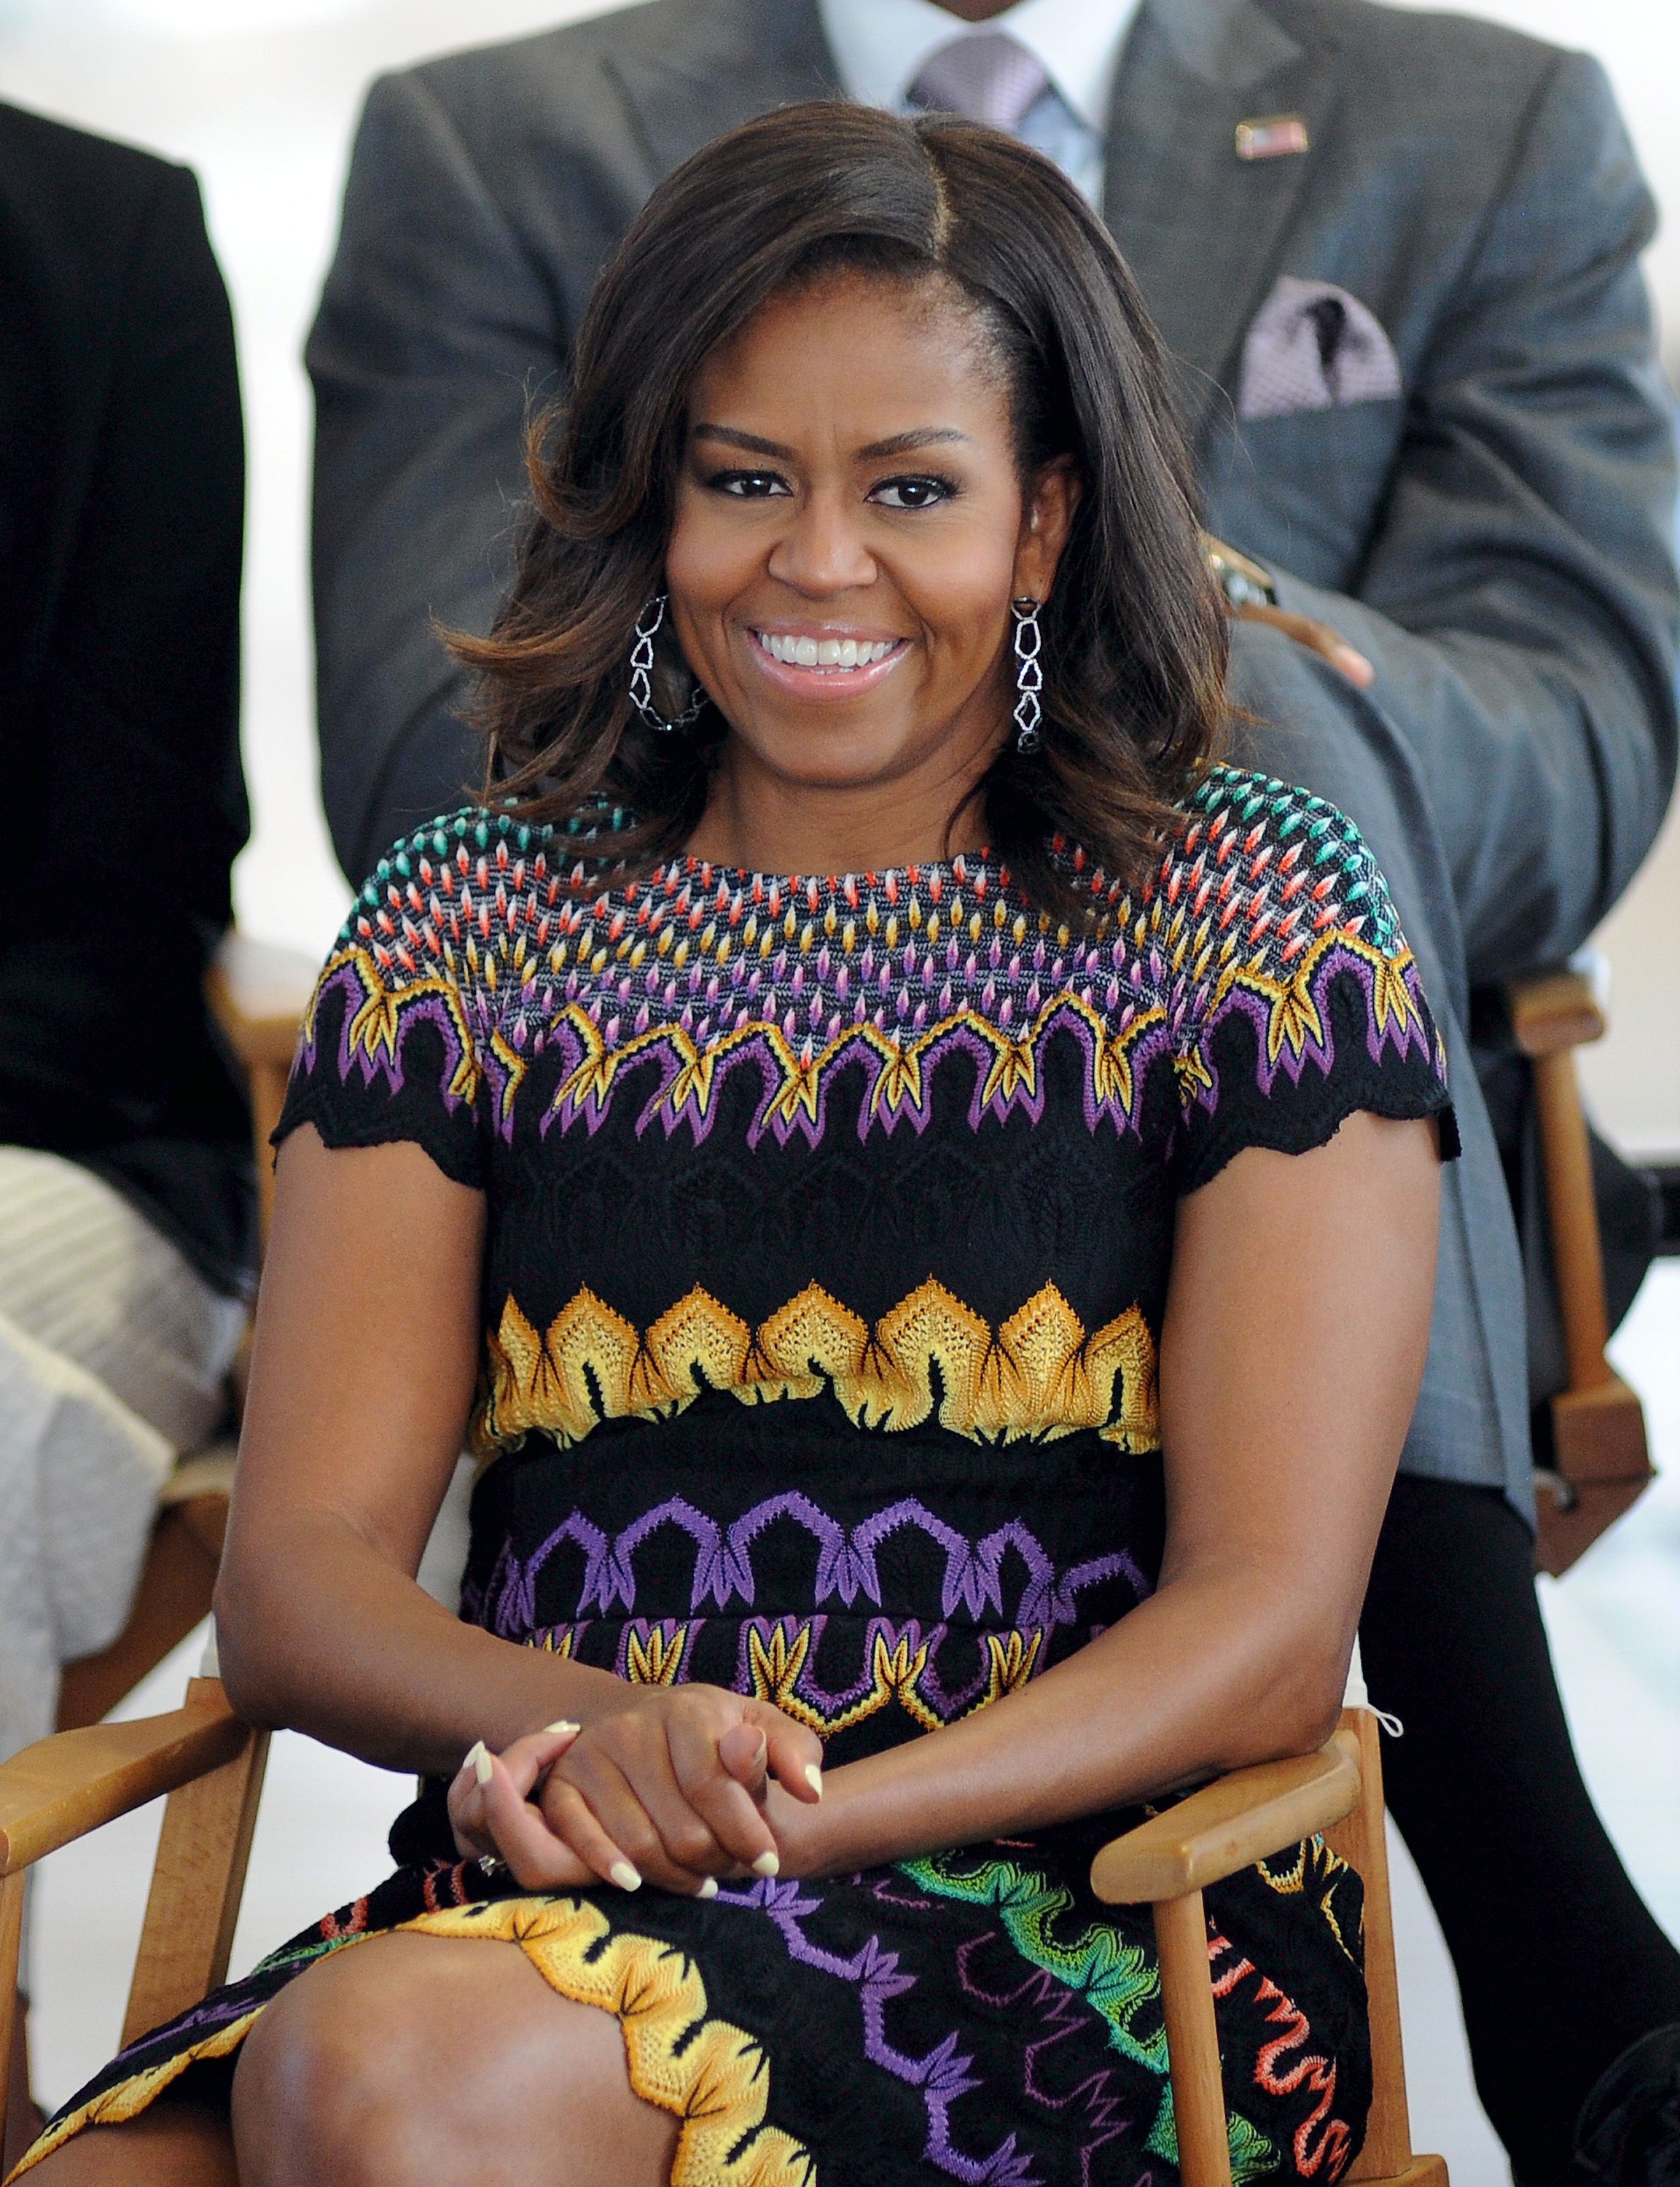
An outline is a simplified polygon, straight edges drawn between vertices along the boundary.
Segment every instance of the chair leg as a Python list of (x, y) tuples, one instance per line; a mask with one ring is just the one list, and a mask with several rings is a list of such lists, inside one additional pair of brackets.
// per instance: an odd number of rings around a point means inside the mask
[(1155, 1904), (1153, 1910), (1160, 1966), (1181, 2177), (1184, 2187), (1232, 2187), (1228, 2125), (1211, 1980), (1205, 1912), (1200, 1891)]

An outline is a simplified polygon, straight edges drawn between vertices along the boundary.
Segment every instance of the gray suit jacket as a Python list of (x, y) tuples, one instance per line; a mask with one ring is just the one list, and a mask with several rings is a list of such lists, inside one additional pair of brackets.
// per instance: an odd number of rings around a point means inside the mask
[[(1597, 65), (1486, 25), (1339, 0), (1143, 0), (1115, 83), (1105, 211), (1173, 352), (1213, 530), (1274, 568), (1283, 602), (1337, 624), (1378, 667), (1368, 695), (1269, 629), (1237, 627), (1233, 690), (1262, 720), (1253, 756), (1339, 803), (1361, 824), (1390, 878), (1452, 1052), (1466, 1155), (1449, 1176), (1431, 1355), (1404, 1463), (1412, 1471), (1497, 1484), (1530, 1509), (1522, 1274), (1503, 1178), (1465, 1044), (1470, 988), (1576, 947), (1622, 888), (1659, 826), (1675, 765), (1672, 454), (1637, 259), (1654, 225), (1651, 205)], [(324, 800), (341, 860), (358, 877), (394, 835), (455, 801), (477, 762), (430, 620), (483, 629), (503, 588), (522, 488), (519, 435), (529, 403), (558, 387), (593, 279), (655, 181), (711, 136), (777, 104), (839, 88), (812, 0), (659, 0), (529, 40), (443, 59), (374, 86), (349, 175), (342, 237), (307, 353), (318, 402), (315, 564)], [(1395, 346), (1402, 396), (1239, 424), (1232, 398), (1245, 329), (1281, 273), (1337, 283), (1370, 306)], [(1288, 112), (1306, 121), (1307, 155), (1245, 164), (1233, 149), (1239, 121)]]

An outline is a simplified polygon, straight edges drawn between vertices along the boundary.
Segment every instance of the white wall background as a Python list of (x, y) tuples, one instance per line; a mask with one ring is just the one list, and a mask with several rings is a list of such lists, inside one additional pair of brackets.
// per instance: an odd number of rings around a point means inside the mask
[[(0, 0), (0, 95), (191, 162), (204, 183), (212, 233), (232, 290), (239, 333), (252, 464), (247, 607), (245, 747), (256, 826), (235, 879), (240, 919), (250, 930), (320, 953), (336, 929), (349, 895), (328, 846), (316, 792), (306, 577), (309, 405), (300, 350), (334, 237), (343, 170), (361, 94), (372, 74), (452, 47), (513, 36), (598, 10), (601, 0)], [(1680, 828), (1671, 829), (1666, 848), (1605, 937), (1616, 975), (1615, 1032), (1587, 1067), (1601, 1119), (1631, 1152), (1680, 1155)], [(1483, 0), (1476, 11), (1567, 44), (1591, 47), (1610, 68), (1660, 200), (1680, 208), (1680, 134), (1672, 120), (1680, 84), (1680, 8), (1658, 0)], [(1649, 262), (1667, 327), (1670, 364), (1680, 379), (1680, 222), (1660, 236)]]

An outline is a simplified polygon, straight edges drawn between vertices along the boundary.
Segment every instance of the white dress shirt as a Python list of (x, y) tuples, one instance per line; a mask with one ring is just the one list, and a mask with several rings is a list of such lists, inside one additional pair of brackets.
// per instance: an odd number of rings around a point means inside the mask
[(1057, 163), (1093, 205), (1101, 205), (1110, 105), (1121, 53), (1139, 0), (1021, 0), (985, 22), (969, 24), (930, 0), (818, 0), (822, 23), (846, 91), (859, 102), (902, 113), (908, 87), (933, 53), (959, 37), (1001, 30), (1033, 53), (1045, 70), (1051, 87), (1024, 115), (1018, 134)]

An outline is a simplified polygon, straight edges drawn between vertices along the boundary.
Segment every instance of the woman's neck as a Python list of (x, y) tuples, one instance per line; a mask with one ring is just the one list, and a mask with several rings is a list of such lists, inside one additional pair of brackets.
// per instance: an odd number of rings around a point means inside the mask
[(898, 781), (823, 789), (785, 781), (740, 761), (735, 747), (727, 747), (712, 783), (705, 814), (686, 847), (690, 854), (723, 866), (768, 874), (818, 874), (885, 870), (981, 850), (986, 844), (983, 792), (973, 775), (913, 787)]

